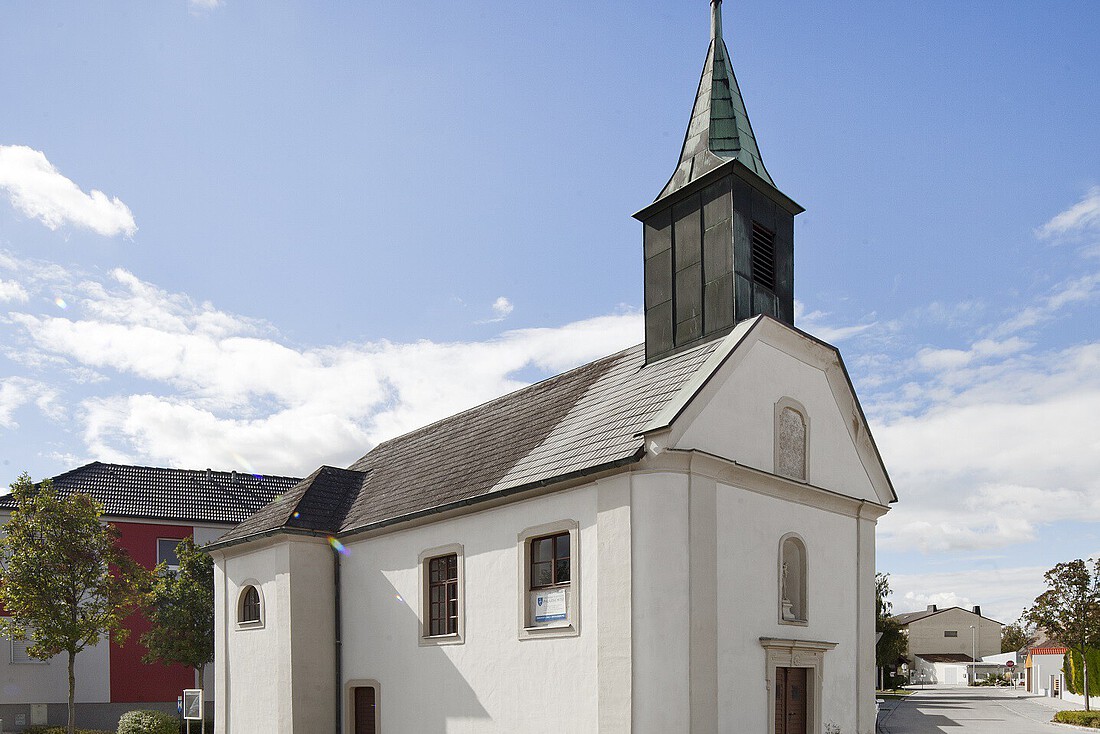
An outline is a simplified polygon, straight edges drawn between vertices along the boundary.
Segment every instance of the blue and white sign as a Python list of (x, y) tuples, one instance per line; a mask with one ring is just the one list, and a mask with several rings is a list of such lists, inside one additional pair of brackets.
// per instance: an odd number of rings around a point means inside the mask
[(567, 620), (566, 589), (554, 589), (536, 594), (535, 602), (535, 623), (542, 623), (554, 621), (562, 621)]

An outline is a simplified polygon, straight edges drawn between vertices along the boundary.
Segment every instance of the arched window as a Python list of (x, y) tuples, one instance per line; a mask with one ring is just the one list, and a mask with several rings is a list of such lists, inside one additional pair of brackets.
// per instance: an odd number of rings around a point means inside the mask
[(806, 411), (798, 402), (788, 398), (784, 398), (775, 405), (775, 427), (774, 460), (776, 474), (803, 481), (807, 481), (808, 429), (808, 421)]
[(782, 539), (780, 545), (779, 572), (779, 618), (782, 623), (804, 623), (808, 621), (807, 566), (807, 557), (805, 545), (800, 537), (791, 533)]
[(257, 625), (262, 623), (262, 598), (259, 590), (256, 586), (250, 585), (244, 588), (240, 596), (238, 611), (238, 622), (242, 625)]

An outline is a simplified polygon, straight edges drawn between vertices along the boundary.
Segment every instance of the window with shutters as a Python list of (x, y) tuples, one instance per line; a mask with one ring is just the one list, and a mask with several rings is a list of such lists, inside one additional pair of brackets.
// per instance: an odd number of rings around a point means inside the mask
[(9, 661), (13, 664), (47, 664), (48, 660), (42, 660), (33, 657), (28, 653), (28, 649), (33, 645), (33, 629), (24, 627), (25, 634), (23, 639), (16, 639), (12, 631), (14, 627), (14, 622), (8, 619), (7, 626), (8, 624), (7, 636), (10, 642), (10, 654)]

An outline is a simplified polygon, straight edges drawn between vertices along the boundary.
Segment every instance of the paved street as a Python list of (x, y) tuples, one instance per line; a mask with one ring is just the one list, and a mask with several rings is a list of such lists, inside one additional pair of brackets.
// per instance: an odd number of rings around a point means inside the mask
[(882, 734), (1024, 734), (1068, 733), (1076, 729), (1048, 723), (1058, 708), (1081, 708), (1056, 701), (1027, 695), (1018, 690), (1005, 689), (956, 687), (928, 689), (914, 694), (901, 701), (885, 701), (880, 712), (878, 730)]

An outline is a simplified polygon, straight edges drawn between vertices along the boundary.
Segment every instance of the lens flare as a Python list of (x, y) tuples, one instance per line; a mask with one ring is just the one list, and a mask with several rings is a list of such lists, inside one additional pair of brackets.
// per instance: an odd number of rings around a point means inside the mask
[(332, 536), (328, 537), (328, 541), (334, 550), (340, 554), (345, 556), (350, 555), (350, 551), (338, 540)]
[(54, 301), (56, 306), (62, 309), (67, 309), (68, 306), (65, 300), (60, 297), (56, 297)]

